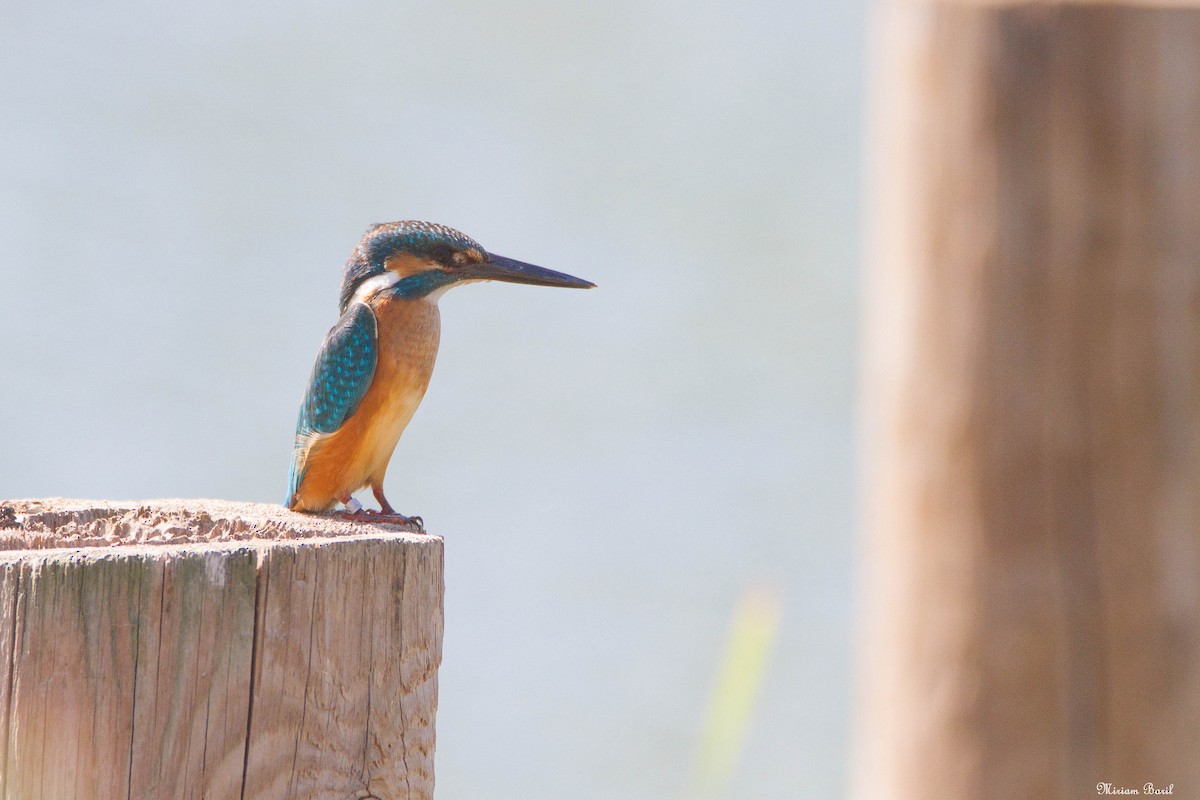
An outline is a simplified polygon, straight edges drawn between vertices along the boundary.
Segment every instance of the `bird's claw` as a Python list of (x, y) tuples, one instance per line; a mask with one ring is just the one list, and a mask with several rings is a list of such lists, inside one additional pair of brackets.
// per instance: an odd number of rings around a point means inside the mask
[(417, 532), (424, 533), (425, 529), (422, 517), (418, 516), (407, 516), (397, 513), (388, 513), (380, 511), (376, 512), (368, 512), (376, 522), (385, 522), (391, 524), (401, 524), (415, 527)]

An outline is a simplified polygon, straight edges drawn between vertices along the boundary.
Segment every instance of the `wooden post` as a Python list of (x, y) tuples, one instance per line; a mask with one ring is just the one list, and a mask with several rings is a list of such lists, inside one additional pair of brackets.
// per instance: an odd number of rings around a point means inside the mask
[(130, 504), (52, 500), (0, 502), (0, 766), (0, 795), (7, 800), (147, 798), (378, 798), (384, 800), (433, 797), (434, 718), (442, 634), (442, 540), (392, 528), (299, 515), (276, 506), (202, 501), (170, 501)]
[(857, 798), (1082, 798), (1114, 790), (1174, 787), (1174, 797), (1200, 797), (1200, 11), (1196, 4), (993, 2), (883, 0), (875, 91), (873, 245), (868, 283), (865, 454), (868, 566), (863, 578), (866, 617), (854, 779)]

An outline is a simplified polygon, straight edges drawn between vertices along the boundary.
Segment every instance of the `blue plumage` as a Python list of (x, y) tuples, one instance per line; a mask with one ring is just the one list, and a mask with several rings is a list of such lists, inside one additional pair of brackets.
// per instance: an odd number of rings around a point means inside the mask
[(407, 276), (399, 281), (387, 291), (388, 297), (412, 300), (423, 297), (438, 289), (451, 285), (455, 282), (456, 276), (440, 270), (432, 270)]
[(337, 430), (354, 412), (366, 394), (375, 372), (377, 361), (377, 325), (373, 311), (366, 304), (354, 303), (328, 333), (319, 351), (297, 422), (296, 439), (289, 479), (288, 495), (285, 505), (290, 505), (303, 474), (303, 466), (300, 462), (308, 438), (315, 433), (331, 433)]

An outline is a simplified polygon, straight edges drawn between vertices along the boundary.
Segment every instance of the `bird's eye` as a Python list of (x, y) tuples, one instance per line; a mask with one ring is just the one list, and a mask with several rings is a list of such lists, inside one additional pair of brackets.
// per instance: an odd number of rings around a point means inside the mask
[(454, 266), (453, 251), (448, 245), (438, 245), (432, 250), (431, 255), (434, 260), (445, 266)]

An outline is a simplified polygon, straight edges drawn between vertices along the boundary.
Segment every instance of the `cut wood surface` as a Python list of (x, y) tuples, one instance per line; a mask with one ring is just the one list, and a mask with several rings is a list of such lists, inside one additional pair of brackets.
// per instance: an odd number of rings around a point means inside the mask
[(433, 791), (434, 720), (442, 636), (442, 540), (396, 527), (295, 514), (277, 506), (196, 500), (125, 503), (57, 500), (0, 501), (0, 742), (0, 797), (26, 800), (141, 798), (432, 798)]
[(881, 3), (883, 53), (877, 73), (875, 237), (869, 282), (866, 456), (869, 566), (863, 580), (867, 616), (854, 795), (862, 800), (1076, 798), (1108, 793), (1146, 794), (1146, 784), (1177, 797), (1200, 798), (1200, 3), (1173, 9), (1079, 3), (981, 4), (935, 1)]

